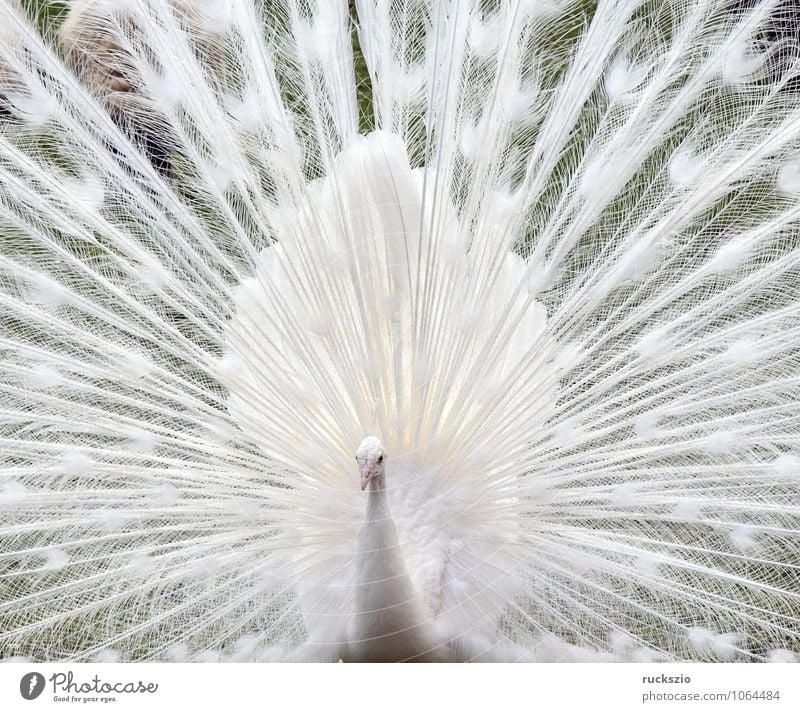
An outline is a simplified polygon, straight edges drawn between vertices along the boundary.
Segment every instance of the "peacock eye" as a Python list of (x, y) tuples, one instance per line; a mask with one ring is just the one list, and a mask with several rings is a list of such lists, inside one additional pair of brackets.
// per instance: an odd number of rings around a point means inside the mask
[(384, 458), (384, 456), (382, 455), (378, 458), (377, 462), (380, 463), (382, 463)]

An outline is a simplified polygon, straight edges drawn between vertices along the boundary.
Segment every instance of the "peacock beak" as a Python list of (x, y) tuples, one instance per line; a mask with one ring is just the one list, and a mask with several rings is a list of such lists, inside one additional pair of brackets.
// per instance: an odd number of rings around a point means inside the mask
[(361, 488), (363, 492), (366, 488), (368, 483), (374, 477), (375, 473), (370, 469), (369, 465), (365, 465), (365, 466), (361, 468)]

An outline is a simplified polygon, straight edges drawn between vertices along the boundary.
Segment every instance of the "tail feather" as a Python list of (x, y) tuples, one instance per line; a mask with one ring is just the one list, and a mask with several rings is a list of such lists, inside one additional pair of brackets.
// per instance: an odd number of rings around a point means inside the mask
[(78, 0), (61, 26), (41, 33), (15, 0), (0, 5), (0, 656), (46, 659), (343, 659), (352, 597), (352, 553), (364, 506), (351, 453), (364, 434), (379, 434), (398, 473), (390, 497), (409, 574), (436, 624), (447, 629), (449, 659), (785, 660), (800, 653), (796, 624), (800, 475), (798, 279), (798, 55), (791, 41), (768, 45), (780, 4), (693, 0), (671, 3), (613, 0), (590, 9), (571, 2), (471, 1), (331, 3), (169, 0)]

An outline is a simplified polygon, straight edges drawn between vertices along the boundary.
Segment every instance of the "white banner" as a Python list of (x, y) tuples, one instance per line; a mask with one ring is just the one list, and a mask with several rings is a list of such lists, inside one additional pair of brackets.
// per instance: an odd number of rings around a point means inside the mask
[(657, 664), (378, 665), (250, 664), (23, 664), (0, 665), (0, 710), (63, 710), (144, 710), (178, 712), (183, 709), (234, 712), (250, 710), (336, 710), (382, 712), (410, 712), (520, 709), (545, 712), (561, 710), (613, 711), (638, 710), (754, 710), (797, 712), (800, 708), (800, 666), (787, 664)]

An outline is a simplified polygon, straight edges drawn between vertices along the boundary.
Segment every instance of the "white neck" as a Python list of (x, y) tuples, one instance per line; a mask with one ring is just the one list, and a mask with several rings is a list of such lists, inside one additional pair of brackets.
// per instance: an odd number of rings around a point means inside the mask
[(429, 653), (433, 645), (423, 623), (413, 585), (407, 573), (396, 527), (392, 519), (385, 484), (385, 473), (369, 481), (365, 520), (359, 532), (355, 558), (356, 570), (355, 607), (349, 657), (353, 661), (366, 661), (435, 660), (437, 653)]
[(391, 521), (391, 515), (385, 487), (385, 475), (381, 474), (371, 479), (367, 487), (368, 494), (367, 505), (366, 522), (376, 522), (382, 520), (387, 520)]

